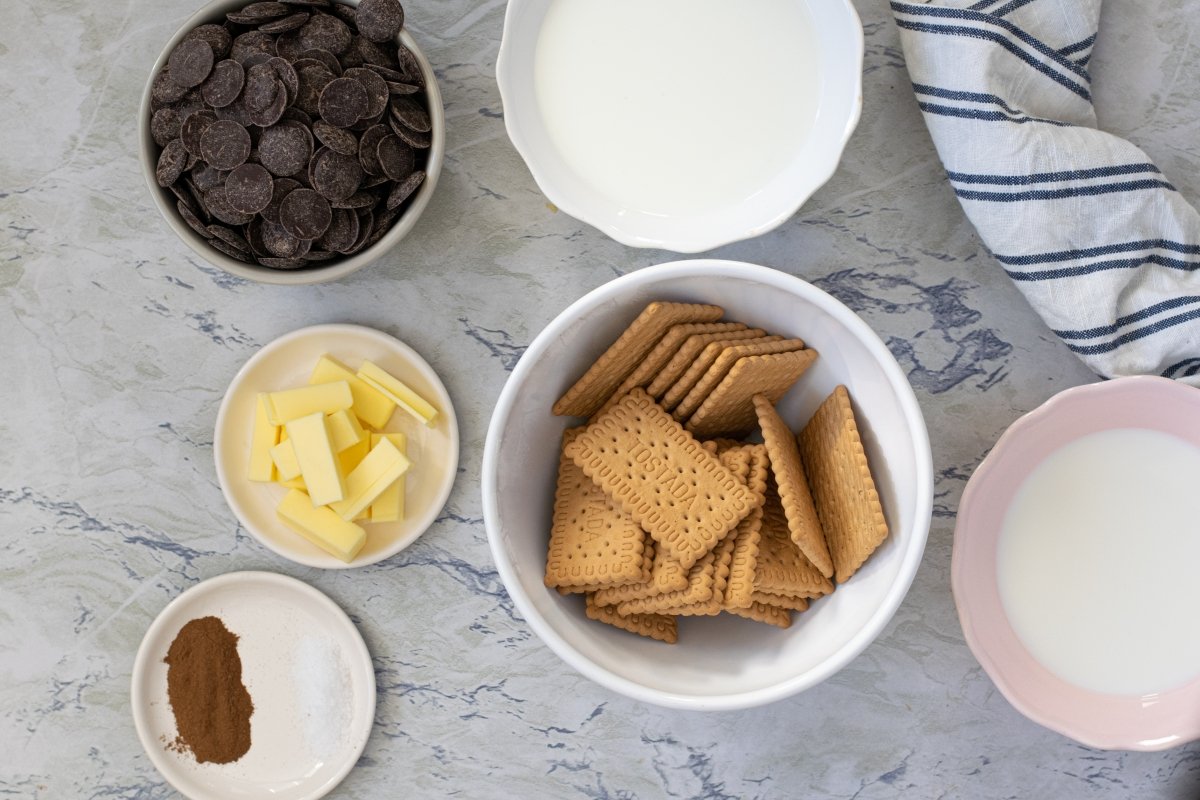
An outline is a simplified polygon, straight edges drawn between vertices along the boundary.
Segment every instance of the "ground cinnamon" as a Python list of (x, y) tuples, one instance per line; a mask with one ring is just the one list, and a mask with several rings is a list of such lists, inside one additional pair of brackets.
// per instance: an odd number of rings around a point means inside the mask
[(188, 621), (175, 637), (164, 660), (168, 667), (168, 697), (175, 717), (178, 736), (171, 748), (191, 751), (198, 762), (229, 763), (241, 758), (250, 749), (250, 718), (254, 709), (249, 693), (242, 682), (242, 666), (237, 650), (238, 636), (227, 629), (219, 617), (209, 616)]

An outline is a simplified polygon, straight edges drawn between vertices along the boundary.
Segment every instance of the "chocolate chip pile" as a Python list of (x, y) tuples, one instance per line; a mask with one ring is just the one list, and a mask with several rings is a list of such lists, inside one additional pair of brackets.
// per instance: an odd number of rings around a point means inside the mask
[(151, 87), (151, 133), (159, 148), (156, 181), (174, 194), (181, 217), (214, 248), (236, 259), (278, 269), (304, 268), (372, 246), (390, 228), (423, 180), (432, 136), (423, 76), (414, 53), (395, 41), (405, 19), (398, 0), (364, 0), (356, 7), (320, 0), (267, 0), (227, 13), (225, 23), (198, 25), (176, 47)]

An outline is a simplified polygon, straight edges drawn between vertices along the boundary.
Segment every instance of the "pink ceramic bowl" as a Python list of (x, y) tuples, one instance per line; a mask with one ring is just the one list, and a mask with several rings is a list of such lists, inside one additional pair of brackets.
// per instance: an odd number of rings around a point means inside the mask
[[(960, 503), (954, 539), (952, 570), (953, 591), (965, 638), (976, 658), (1009, 702), (1031, 720), (1089, 746), (1108, 749), (1163, 750), (1200, 738), (1200, 675), (1181, 687), (1150, 695), (1114, 695), (1085, 690), (1057, 676), (1033, 658), (1010, 625), (1002, 604), (997, 576), (997, 548), (1006, 512), (1027, 475), (1052, 452), (1087, 434), (1117, 428), (1146, 428), (1172, 434), (1200, 447), (1200, 391), (1161, 377), (1129, 377), (1065, 390), (1013, 423), (970, 479)], [(1180, 637), (1197, 635), (1192, 630), (1179, 632)]]

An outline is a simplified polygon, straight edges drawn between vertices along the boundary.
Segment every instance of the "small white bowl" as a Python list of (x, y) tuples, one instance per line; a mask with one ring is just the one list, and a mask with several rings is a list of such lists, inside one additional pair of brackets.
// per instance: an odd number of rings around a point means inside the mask
[[(697, 260), (640, 269), (596, 289), (559, 314), (531, 343), (500, 395), (488, 432), (481, 475), (485, 524), (499, 574), (524, 619), (557, 655), (588, 678), (634, 699), (670, 707), (700, 710), (737, 709), (768, 703), (809, 688), (839, 671), (877, 637), (902, 602), (921, 560), (931, 515), (933, 486), (930, 447), (921, 411), (904, 373), (878, 336), (845, 305), (801, 279), (763, 267), (729, 261)], [(543, 584), (561, 434), (575, 419), (552, 416), (551, 405), (653, 299), (713, 303), (723, 306), (727, 317), (783, 335), (802, 337), (820, 357), (778, 405), (784, 419), (797, 428), (839, 383), (848, 386), (890, 530), (888, 538), (852, 579), (796, 617), (791, 629), (783, 630), (728, 615), (680, 619), (679, 645), (664, 645), (585, 618), (582, 596), (563, 597)]]
[[(697, 253), (766, 233), (786, 221), (833, 174), (861, 113), (863, 44), (862, 26), (850, 0), (795, 0), (810, 28), (785, 38), (816, 50), (816, 73), (795, 75), (790, 85), (797, 93), (809, 89), (814, 93), (810, 133), (797, 139), (792, 153), (779, 159), (786, 164), (747, 196), (729, 196), (717, 207), (672, 212), (640, 208), (630, 199), (618, 198), (585, 178), (556, 144), (539, 100), (537, 60), (540, 36), (553, 0), (509, 0), (497, 63), (497, 76), (508, 134), (545, 196), (561, 210), (593, 226), (624, 245)], [(722, 112), (722, 96), (711, 96), (711, 126), (726, 130), (729, 152), (745, 144), (745, 131), (753, 129), (756, 119), (731, 119)], [(733, 63), (720, 52), (712, 52), (711, 61), (721, 64), (725, 74), (738, 69), (737, 82), (742, 88), (755, 81), (756, 62)], [(610, 42), (612, 62), (647, 57), (654, 47), (641, 39), (635, 47), (617, 39)], [(605, 103), (613, 114), (638, 113), (630, 103)], [(652, 65), (648, 60), (642, 73), (669, 73), (671, 65)], [(728, 14), (752, 14), (754, 9), (728, 6)], [(673, 20), (673, 34), (690, 24), (688, 20)], [(688, 175), (705, 175), (703, 158)], [(604, 174), (619, 172), (623, 165), (616, 161)], [(710, 162), (724, 157), (718, 147)], [(627, 85), (614, 77), (615, 87)]]
[[(153, 201), (168, 225), (190, 249), (203, 259), (235, 276), (263, 283), (282, 285), (306, 285), (338, 280), (383, 257), (410, 232), (429, 203), (439, 179), (445, 153), (445, 114), (434, 68), (405, 29), (400, 32), (397, 41), (412, 51), (421, 66), (432, 127), (432, 142), (425, 167), (426, 177), (402, 215), (394, 220), (392, 227), (374, 244), (352, 255), (334, 258), (301, 269), (283, 270), (243, 262), (226, 255), (212, 247), (183, 220), (176, 207), (177, 200), (170, 190), (159, 186), (156, 179), (157, 160), (160, 150), (150, 132), (151, 89), (154, 81), (177, 45), (192, 29), (203, 24), (224, 21), (226, 13), (247, 5), (251, 0), (213, 0), (190, 17), (167, 43), (152, 69), (143, 92), (138, 114), (140, 157), (143, 175)], [(346, 5), (358, 6), (359, 0), (336, 0)]]
[[(269, 572), (246, 571), (223, 574), (192, 586), (169, 603), (149, 626), (137, 651), (133, 667), (130, 704), (138, 736), (150, 760), (169, 784), (191, 800), (315, 800), (331, 792), (356, 764), (366, 746), (374, 720), (376, 685), (371, 656), (361, 635), (347, 614), (325, 594), (298, 579)], [(193, 755), (168, 747), (178, 733), (167, 690), (168, 667), (163, 660), (182, 627), (191, 620), (216, 615), (239, 640), (236, 647), (242, 666), (242, 680), (254, 704), (251, 749), (237, 761), (222, 765), (197, 763)]]
[[(218, 412), (214, 436), (214, 456), (219, 483), (226, 500), (241, 524), (261, 543), (281, 556), (306, 566), (332, 569), (355, 568), (383, 561), (406, 548), (432, 524), (444, 506), (456, 478), (459, 453), (459, 434), (455, 412), (448, 392), (430, 365), (407, 345), (382, 332), (357, 325), (333, 324), (302, 328), (270, 342), (249, 359), (232, 380)], [(257, 393), (305, 386), (320, 356), (328, 354), (354, 370), (367, 358), (397, 377), (434, 405), (440, 411), (432, 427), (421, 424), (400, 409), (396, 409), (385, 431), (406, 433), (408, 440), (407, 456), (413, 461), (406, 477), (405, 518), (397, 522), (366, 524), (367, 543), (355, 559), (347, 564), (315, 546), (278, 520), (275, 509), (287, 491), (277, 484), (253, 482), (246, 478)]]

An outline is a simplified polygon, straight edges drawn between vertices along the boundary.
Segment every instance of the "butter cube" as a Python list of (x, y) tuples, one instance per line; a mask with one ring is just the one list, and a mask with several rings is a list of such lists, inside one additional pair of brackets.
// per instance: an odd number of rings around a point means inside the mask
[(343, 476), (349, 475), (362, 461), (370, 451), (373, 446), (370, 435), (365, 435), (363, 440), (338, 454), (339, 467)]
[(349, 385), (353, 400), (352, 412), (365, 424), (376, 429), (381, 429), (387, 424), (395, 408), (395, 403), (357, 377), (353, 371), (329, 355), (324, 355), (318, 362), (310, 379), (310, 384), (320, 384), (345, 380)]
[(326, 424), (329, 429), (331, 441), (337, 454), (361, 442), (367, 435), (355, 415), (344, 409), (327, 415)]
[(278, 479), (282, 481), (288, 481), (298, 478), (301, 474), (300, 464), (296, 456), (294, 446), (290, 440), (285, 440), (271, 448), (270, 454), (278, 474)]
[(277, 483), (285, 488), (292, 489), (297, 489), (303, 491), (307, 494), (307, 487), (302, 478), (300, 476), (289, 480), (278, 480)]
[(353, 398), (348, 382), (344, 381), (334, 382), (268, 393), (268, 410), (271, 423), (277, 425), (285, 424), (290, 421), (319, 411), (324, 414), (334, 413), (339, 410), (352, 408)]
[(286, 423), (287, 432), (313, 505), (319, 506), (341, 501), (345, 496), (346, 488), (328, 432), (325, 415), (321, 410)]
[(365, 530), (360, 526), (342, 519), (325, 506), (315, 507), (310, 497), (302, 491), (293, 489), (286, 495), (277, 508), (277, 514), (282, 521), (309, 541), (334, 556), (348, 563), (360, 552), (366, 540)]
[(370, 386), (383, 394), (399, 406), (426, 425), (431, 426), (438, 413), (437, 409), (401, 381), (367, 359), (360, 368), (358, 376)]
[(266, 393), (259, 393), (257, 397), (254, 423), (251, 441), (251, 448), (248, 475), (249, 480), (267, 482), (274, 480), (274, 466), (271, 456), (271, 449), (279, 442), (280, 428), (269, 421), (269, 406)]
[[(402, 474), (393, 484), (383, 491), (375, 501), (369, 507), (371, 522), (390, 522), (402, 520), (404, 516), (405, 488), (405, 478)], [(383, 434), (375, 433), (371, 434), (372, 446), (377, 445), (381, 439), (387, 438), (402, 454), (406, 453), (406, 438), (405, 434), (397, 432)]]
[(331, 503), (330, 508), (344, 520), (351, 520), (372, 503), (409, 468), (410, 462), (391, 441), (385, 438), (375, 445), (367, 456), (345, 479), (345, 499)]

